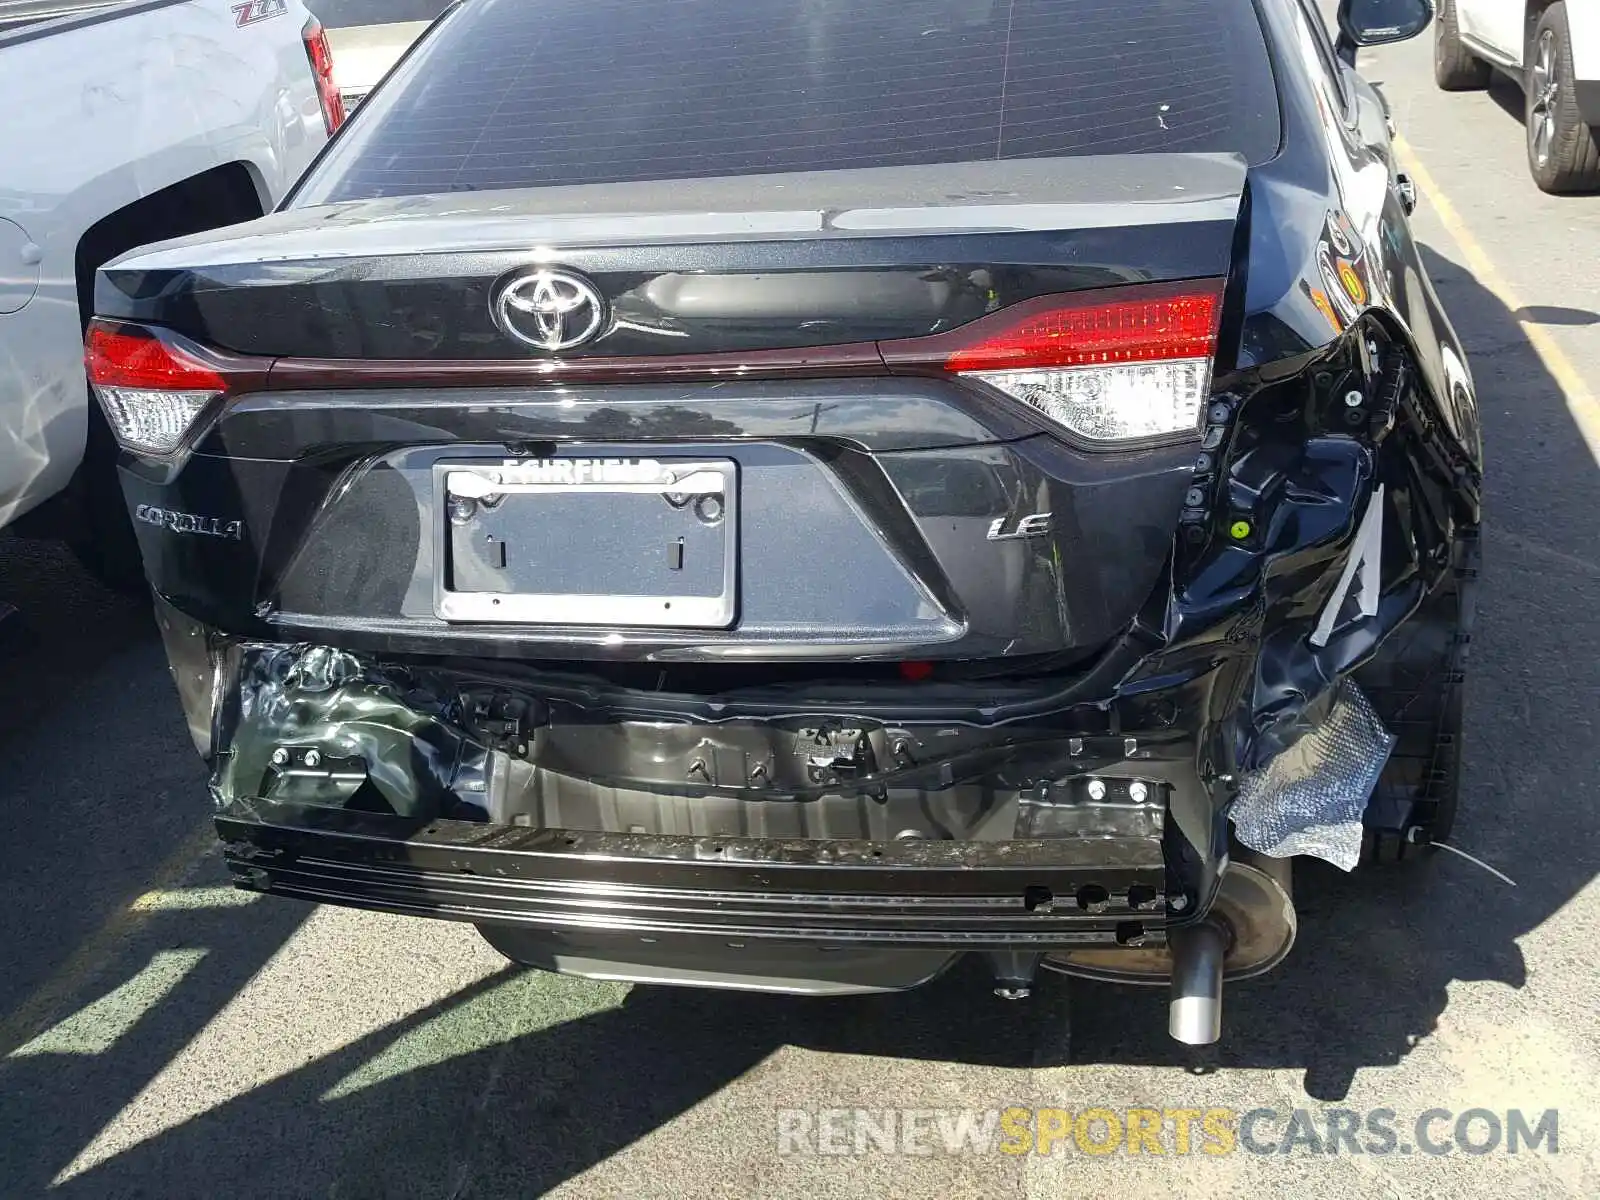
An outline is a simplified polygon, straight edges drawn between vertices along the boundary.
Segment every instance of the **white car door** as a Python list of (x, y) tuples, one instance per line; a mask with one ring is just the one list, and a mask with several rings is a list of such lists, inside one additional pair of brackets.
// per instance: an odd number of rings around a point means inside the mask
[(1455, 0), (1458, 26), (1467, 39), (1493, 51), (1502, 60), (1520, 65), (1523, 59), (1525, 0)]

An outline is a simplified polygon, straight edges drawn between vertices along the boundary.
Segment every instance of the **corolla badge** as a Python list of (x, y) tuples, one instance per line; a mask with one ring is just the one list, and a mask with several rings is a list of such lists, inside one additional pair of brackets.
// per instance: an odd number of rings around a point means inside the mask
[(576, 274), (560, 270), (541, 269), (514, 277), (505, 284), (494, 299), (492, 307), (496, 323), (508, 335), (530, 346), (552, 352), (573, 348), (591, 340), (601, 332), (606, 310), (604, 298), (591, 282)]
[(167, 509), (147, 504), (138, 504), (135, 511), (135, 518), (141, 522), (162, 527), (174, 533), (198, 535), (229, 540), (242, 541), (243, 529), (242, 521), (202, 515)]

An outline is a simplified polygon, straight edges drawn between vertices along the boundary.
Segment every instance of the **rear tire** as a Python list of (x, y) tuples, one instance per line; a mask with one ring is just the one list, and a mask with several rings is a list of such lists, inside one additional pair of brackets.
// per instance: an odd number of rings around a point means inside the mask
[(1489, 85), (1492, 70), (1489, 64), (1473, 55), (1461, 41), (1454, 0), (1443, 0), (1435, 23), (1434, 74), (1438, 87), (1447, 91), (1481, 90)]
[(1524, 82), (1526, 135), (1530, 171), (1539, 189), (1552, 194), (1582, 193), (1600, 189), (1600, 153), (1595, 130), (1584, 123), (1577, 108), (1574, 68), (1564, 0), (1559, 0), (1543, 12), (1529, 44)]
[(1450, 835), (1458, 813), (1461, 780), (1464, 674), (1474, 612), (1478, 567), (1478, 533), (1473, 529), (1459, 535), (1451, 571), (1412, 618), (1391, 636), (1373, 660), (1356, 672), (1356, 678), (1397, 740), (1367, 807), (1362, 862), (1390, 864), (1419, 860)]

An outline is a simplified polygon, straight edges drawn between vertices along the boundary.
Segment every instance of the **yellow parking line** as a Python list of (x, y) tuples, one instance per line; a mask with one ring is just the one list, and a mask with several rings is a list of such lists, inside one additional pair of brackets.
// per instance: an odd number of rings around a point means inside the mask
[(242, 891), (229, 884), (208, 886), (191, 886), (152, 889), (137, 897), (129, 907), (131, 911), (148, 912), (240, 907), (252, 904), (262, 898), (262, 892)]
[(1518, 315), (1524, 307), (1514, 291), (1429, 172), (1403, 137), (1395, 136), (1394, 145), (1399, 164), (1411, 177), (1420, 191), (1427, 196), (1441, 223), (1457, 244), (1477, 281), (1499, 299), (1518, 321), (1529, 343), (1563, 392), (1567, 408), (1596, 461), (1600, 464), (1600, 405), (1581, 374), (1550, 334), (1539, 324)]
[[(105, 965), (118, 943), (140, 929), (161, 908), (145, 903), (139, 898), (117, 910), (96, 930), (12, 1012), (0, 1024), (0, 1060), (28, 1041), (46, 1021)], [(206, 855), (218, 844), (214, 828), (207, 822), (158, 867), (144, 896), (178, 887), (191, 877)]]

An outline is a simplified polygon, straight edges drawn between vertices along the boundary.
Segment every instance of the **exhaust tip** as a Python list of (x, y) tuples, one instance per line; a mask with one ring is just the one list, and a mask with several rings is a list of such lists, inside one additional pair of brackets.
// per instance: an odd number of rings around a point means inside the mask
[(1195, 925), (1173, 930), (1168, 937), (1172, 964), (1171, 995), (1169, 1010), (1169, 1033), (1175, 1040), (1188, 1045), (1208, 1045), (1220, 1040), (1224, 967), (1230, 941), (1227, 930), (1217, 921), (1206, 920)]

